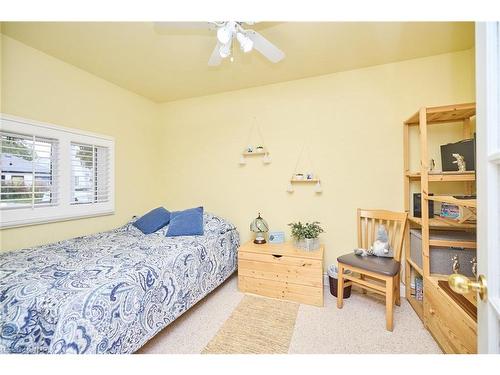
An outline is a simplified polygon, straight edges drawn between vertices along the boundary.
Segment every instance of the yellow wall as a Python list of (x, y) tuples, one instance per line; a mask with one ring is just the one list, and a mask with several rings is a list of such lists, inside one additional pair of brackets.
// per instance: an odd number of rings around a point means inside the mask
[[(326, 246), (326, 263), (332, 263), (338, 255), (351, 251), (355, 245), (355, 211), (357, 207), (402, 210), (402, 122), (421, 106), (474, 101), (474, 84), (473, 51), (458, 52), (266, 86), (162, 104), (163, 141), (166, 148), (163, 200), (168, 208), (175, 209), (203, 204), (206, 209), (224, 216), (236, 224), (244, 241), (250, 237), (249, 223), (260, 211), (273, 230), (284, 230), (289, 237), (288, 222), (320, 220), (327, 232), (321, 236)], [(308, 146), (313, 164), (323, 183), (323, 193), (316, 196), (311, 185), (296, 186), (294, 194), (286, 193), (287, 182), (293, 171), (300, 150), (304, 144)], [(239, 155), (246, 143), (254, 115), (262, 129), (265, 140), (273, 159), (272, 164), (264, 166), (258, 158), (250, 159), (245, 166), (238, 166)], [(431, 153), (439, 160), (439, 144), (460, 138), (460, 128), (454, 125), (432, 130), (436, 136), (430, 146)]]
[[(116, 215), (11, 229), (0, 231), (2, 250), (15, 249), (109, 229), (122, 224), (131, 217), (159, 205), (175, 210), (202, 204), (208, 210), (228, 218), (237, 225), (244, 241), (249, 238), (248, 224), (260, 211), (273, 230), (284, 230), (289, 237), (287, 222), (319, 220), (324, 226), (327, 264), (333, 262), (337, 255), (351, 251), (355, 244), (355, 208), (360, 207), (402, 210), (402, 121), (423, 105), (437, 105), (474, 100), (474, 51), (466, 51), (378, 66), (255, 88), (161, 104), (154, 103), (7, 37), (1, 38), (2, 112), (37, 120), (114, 136), (116, 140)], [(321, 177), (324, 193), (315, 195), (312, 186), (297, 186), (293, 194), (286, 193), (287, 181), (292, 173), (300, 150), (305, 144), (309, 150), (315, 170)], [(249, 159), (246, 167), (237, 165), (241, 150), (245, 145), (255, 115), (273, 159), (272, 164), (264, 166), (258, 158)], [(435, 137), (430, 149), (438, 161), (439, 144), (461, 138), (459, 126), (433, 128)], [(252, 144), (259, 143), (254, 133)], [(413, 160), (419, 156), (414, 149)]]
[(99, 133), (114, 136), (116, 144), (116, 211), (115, 215), (4, 230), (0, 231), (2, 251), (45, 243), (113, 228), (123, 224), (135, 214), (140, 214), (159, 203), (161, 187), (154, 178), (163, 166), (156, 153), (159, 148), (157, 133), (158, 117), (158, 109), (156, 104), (85, 72), (3, 35), (2, 40), (2, 112), (26, 118)]

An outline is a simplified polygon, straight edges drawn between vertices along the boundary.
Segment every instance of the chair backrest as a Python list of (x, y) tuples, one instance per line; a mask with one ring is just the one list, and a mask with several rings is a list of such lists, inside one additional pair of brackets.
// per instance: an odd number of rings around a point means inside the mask
[(367, 249), (372, 245), (375, 240), (378, 226), (384, 224), (388, 233), (389, 243), (394, 252), (394, 258), (396, 261), (400, 261), (405, 230), (407, 219), (407, 213), (403, 212), (395, 212), (384, 210), (374, 210), (358, 209), (357, 213), (358, 231), (358, 247)]

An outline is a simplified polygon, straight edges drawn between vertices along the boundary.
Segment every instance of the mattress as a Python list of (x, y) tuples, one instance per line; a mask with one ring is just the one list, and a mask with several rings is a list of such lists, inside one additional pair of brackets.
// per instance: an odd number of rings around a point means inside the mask
[(148, 235), (144, 235), (130, 223), (111, 231), (80, 237), (51, 244), (0, 254), (0, 353), (133, 353), (157, 333), (217, 287), (236, 270), (239, 235), (235, 227), (223, 219), (209, 213), (204, 213), (204, 236), (165, 237), (167, 227)]

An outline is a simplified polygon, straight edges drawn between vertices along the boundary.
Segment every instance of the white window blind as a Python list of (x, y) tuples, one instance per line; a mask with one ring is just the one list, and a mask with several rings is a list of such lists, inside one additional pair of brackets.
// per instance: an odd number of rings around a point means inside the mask
[(0, 196), (0, 209), (32, 208), (58, 204), (58, 187), (57, 183), (58, 141), (51, 138), (1, 131), (0, 135), (1, 143), (1, 173)]
[(76, 143), (71, 143), (71, 177), (72, 181), (71, 196), (71, 204), (89, 204), (109, 201), (109, 178), (110, 174), (109, 155), (109, 151), (107, 147)]
[(114, 194), (114, 138), (107, 136), (11, 116), (0, 113), (1, 161), (0, 211), (0, 228), (3, 228), (113, 214), (115, 205)]

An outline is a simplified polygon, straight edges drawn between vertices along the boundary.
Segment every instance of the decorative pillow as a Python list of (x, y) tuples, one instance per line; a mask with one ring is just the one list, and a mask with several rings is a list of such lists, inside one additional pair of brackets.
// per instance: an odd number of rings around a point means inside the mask
[(135, 221), (133, 225), (140, 230), (145, 234), (149, 234), (154, 232), (160, 229), (168, 224), (171, 218), (171, 213), (163, 207), (159, 207), (152, 210)]
[(168, 229), (166, 235), (167, 237), (182, 236), (204, 235), (203, 216), (203, 207), (198, 207), (196, 208), (189, 209), (182, 211), (176, 211), (171, 213), (171, 217)]

